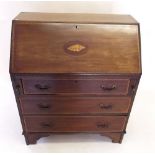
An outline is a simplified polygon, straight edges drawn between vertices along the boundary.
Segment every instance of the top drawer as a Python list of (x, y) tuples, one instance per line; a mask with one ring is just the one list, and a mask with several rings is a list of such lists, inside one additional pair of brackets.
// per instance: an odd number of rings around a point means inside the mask
[(55, 79), (49, 80), (45, 79), (40, 79), (34, 78), (36, 79), (23, 79), (22, 82), (23, 86), (24, 94), (91, 94), (110, 95), (126, 95), (128, 94), (129, 84), (130, 80), (128, 79), (80, 79), (76, 80), (70, 79)]

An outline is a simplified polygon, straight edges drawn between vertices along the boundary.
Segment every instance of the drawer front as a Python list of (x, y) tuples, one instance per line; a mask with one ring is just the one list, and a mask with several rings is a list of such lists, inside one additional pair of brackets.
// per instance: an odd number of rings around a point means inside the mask
[(24, 97), (20, 98), (20, 100), (22, 107), (22, 113), (25, 114), (90, 114), (88, 113), (95, 114), (103, 114), (108, 113), (106, 114), (115, 113), (128, 113), (130, 105), (131, 99), (128, 97), (97, 97), (99, 98), (93, 97), (63, 97), (59, 98), (53, 97), (43, 97), (39, 96), (41, 97)]
[(78, 93), (83, 94), (92, 94), (111, 95), (126, 95), (128, 94), (129, 82), (131, 80), (127, 79), (94, 79), (89, 79), (71, 80), (47, 80), (39, 80), (23, 79), (22, 82), (23, 84), (24, 94), (60, 94), (74, 94)]
[(127, 118), (124, 116), (71, 116), (73, 117), (65, 116), (25, 116), (24, 119), (25, 120), (26, 130), (29, 132), (103, 132), (101, 131), (108, 132), (119, 132), (123, 131), (126, 123)]

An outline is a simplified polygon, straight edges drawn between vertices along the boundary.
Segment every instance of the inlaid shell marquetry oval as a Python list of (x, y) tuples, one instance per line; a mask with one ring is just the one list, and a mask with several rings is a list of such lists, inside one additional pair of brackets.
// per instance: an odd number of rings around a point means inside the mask
[(77, 52), (77, 53), (81, 51), (87, 47), (84, 46), (79, 44), (76, 44), (69, 46), (67, 49), (73, 52)]
[(69, 41), (71, 42), (67, 42), (64, 46), (65, 51), (69, 54), (74, 55), (80, 55), (86, 53), (87, 47), (88, 46), (84, 45), (85, 44), (80, 41)]

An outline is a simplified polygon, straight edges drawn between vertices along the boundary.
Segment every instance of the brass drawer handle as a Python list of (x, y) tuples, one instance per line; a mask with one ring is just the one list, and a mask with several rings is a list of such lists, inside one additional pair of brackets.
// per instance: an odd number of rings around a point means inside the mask
[(116, 85), (112, 85), (111, 87), (108, 87), (104, 85), (101, 85), (101, 88), (106, 91), (110, 91), (116, 89)]
[(38, 104), (38, 107), (41, 109), (49, 109), (50, 107), (50, 105), (46, 104)]
[(46, 90), (50, 88), (51, 87), (47, 85), (43, 85), (37, 84), (34, 86), (38, 89), (42, 90)]
[(107, 104), (107, 105), (101, 103), (100, 105), (99, 103), (100, 108), (103, 109), (108, 109), (106, 110), (112, 109), (112, 105), (111, 104)]
[(43, 121), (40, 125), (42, 126), (40, 127), (46, 128), (53, 127), (53, 124), (44, 122)]
[(109, 124), (107, 123), (99, 123), (95, 126), (97, 126), (97, 128), (108, 128), (109, 126)]

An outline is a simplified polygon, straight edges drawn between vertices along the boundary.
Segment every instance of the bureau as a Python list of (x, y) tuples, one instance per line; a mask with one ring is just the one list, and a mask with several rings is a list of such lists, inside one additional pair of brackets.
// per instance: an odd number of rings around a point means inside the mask
[(39, 138), (47, 136), (51, 134), (70, 133), (86, 133), (99, 134), (111, 138), (112, 142), (121, 143), (126, 129), (135, 96), (142, 71), (141, 68), (140, 42), (140, 33), (139, 24), (135, 19), (128, 15), (88, 14), (31, 13), (22, 12), (12, 22), (11, 48), (10, 63), (10, 74), (19, 112), (24, 135), (27, 144), (35, 144)]

